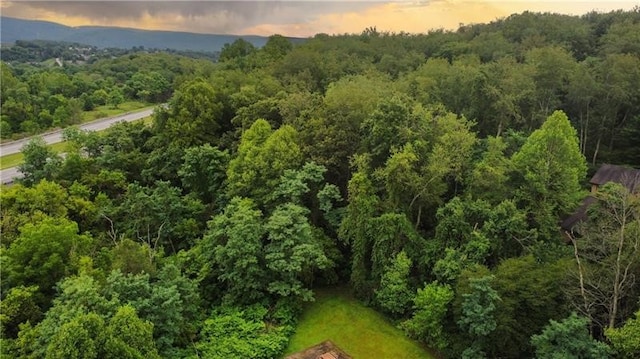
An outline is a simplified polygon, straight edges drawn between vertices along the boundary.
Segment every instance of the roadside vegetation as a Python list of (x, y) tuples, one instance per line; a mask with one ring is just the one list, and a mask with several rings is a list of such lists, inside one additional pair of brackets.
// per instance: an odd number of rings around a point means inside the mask
[[(173, 90), (187, 72), (194, 70), (196, 66), (202, 67), (213, 66), (212, 62), (203, 59), (199, 60), (165, 53), (153, 53), (135, 52), (115, 58), (108, 58), (89, 63), (74, 64), (66, 61), (62, 66), (50, 66), (24, 61), (15, 61), (10, 64), (2, 62), (0, 66), (3, 78), (0, 99), (2, 106), (2, 118), (0, 122), (0, 135), (3, 140), (23, 138), (32, 135), (42, 133), (55, 128), (61, 128), (162, 103), (169, 99)], [(18, 47), (14, 46), (10, 49), (15, 52)], [(40, 54), (47, 53), (43, 49)]]
[[(8, 155), (0, 156), (0, 169), (4, 169), (14, 167), (22, 164), (24, 160), (24, 154), (21, 152)], [(57, 143), (46, 146), (54, 153), (59, 154), (66, 152), (67, 141), (64, 141)], [(152, 121), (152, 117), (145, 117), (145, 118), (138, 120), (143, 122), (145, 125), (150, 126)], [(132, 111), (136, 109), (133, 106), (128, 108)], [(109, 116), (116, 116), (118, 113), (114, 113)], [(97, 131), (97, 133), (103, 132), (105, 131)]]
[[(24, 154), (20, 152), (12, 154), (3, 156), (0, 157), (0, 169), (4, 169), (14, 167), (19, 165), (23, 163), (24, 159)], [(66, 148), (66, 141), (65, 141), (50, 145), (47, 147), (53, 152), (58, 154), (64, 152)]]

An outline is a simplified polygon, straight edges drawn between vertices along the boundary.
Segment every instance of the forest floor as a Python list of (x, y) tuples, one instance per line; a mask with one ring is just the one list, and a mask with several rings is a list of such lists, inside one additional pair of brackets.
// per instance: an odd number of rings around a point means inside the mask
[(301, 317), (295, 332), (290, 341), (286, 351), (287, 355), (317, 344), (326, 340), (330, 340), (340, 348), (355, 359), (376, 358), (421, 359), (437, 359), (435, 355), (431, 354), (427, 348), (408, 338), (382, 315), (371, 308), (367, 307), (352, 297), (347, 288), (333, 288), (331, 289), (322, 289), (316, 292), (316, 300), (306, 307)]

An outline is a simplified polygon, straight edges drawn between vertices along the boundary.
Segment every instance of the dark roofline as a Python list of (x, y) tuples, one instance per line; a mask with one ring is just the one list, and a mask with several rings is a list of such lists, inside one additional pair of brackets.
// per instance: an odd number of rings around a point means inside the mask
[[(609, 164), (603, 164), (589, 181), (593, 185), (599, 186), (611, 182), (617, 183), (626, 187), (629, 191), (634, 193), (640, 191), (640, 170), (632, 168)], [(583, 200), (581, 204), (572, 215), (562, 221), (560, 227), (567, 232), (572, 232), (574, 227), (580, 222), (587, 219), (587, 208), (598, 200), (592, 196), (588, 196)]]
[(587, 210), (590, 205), (597, 201), (596, 197), (588, 196), (583, 200), (581, 204), (571, 216), (567, 218), (562, 222), (560, 226), (563, 230), (571, 232), (575, 225), (583, 220), (587, 219)]
[(347, 354), (338, 347), (330, 340), (327, 340), (323, 342), (308, 348), (300, 352), (294, 353), (284, 358), (287, 359), (317, 359), (321, 355), (331, 352), (338, 355), (338, 359), (352, 359), (352, 357)]
[(623, 185), (630, 191), (634, 192), (639, 189), (640, 185), (640, 170), (632, 168), (609, 164), (603, 164), (589, 181), (593, 185), (604, 185), (605, 183), (612, 182), (618, 183)]

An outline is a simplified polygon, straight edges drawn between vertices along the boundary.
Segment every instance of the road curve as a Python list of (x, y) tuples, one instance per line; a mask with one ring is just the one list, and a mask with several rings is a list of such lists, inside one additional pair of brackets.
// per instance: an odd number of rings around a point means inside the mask
[[(113, 117), (105, 118), (83, 124), (79, 128), (86, 131), (98, 131), (106, 129), (114, 124), (122, 121), (129, 122), (135, 121), (152, 115), (154, 109), (146, 109), (140, 111), (132, 112)], [(35, 137), (42, 137), (48, 145), (54, 144), (62, 141), (62, 130), (57, 130), (45, 134), (33, 136), (19, 140), (5, 143), (0, 145), (0, 155), (2, 156), (20, 152), (23, 146)], [(22, 178), (23, 174), (18, 169), (18, 167), (13, 167), (0, 170), (0, 180), (3, 185), (10, 184), (16, 179)]]
[[(112, 117), (96, 120), (79, 126), (80, 130), (93, 131), (98, 131), (103, 130), (118, 122), (124, 121), (129, 122), (141, 119), (149, 116), (153, 113), (154, 109), (147, 109), (139, 111), (132, 112)], [(19, 140), (0, 144), (0, 156), (12, 154), (20, 152), (23, 146), (35, 137), (42, 137), (47, 144), (54, 144), (62, 141), (62, 129), (39, 135), (33, 136)]]

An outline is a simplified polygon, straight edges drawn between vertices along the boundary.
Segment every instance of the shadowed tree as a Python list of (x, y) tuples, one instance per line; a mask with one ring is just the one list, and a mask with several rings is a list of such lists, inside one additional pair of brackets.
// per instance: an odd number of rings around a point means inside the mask
[(536, 358), (543, 359), (563, 358), (572, 359), (599, 359), (608, 358), (610, 351), (608, 346), (591, 338), (588, 329), (588, 319), (583, 317), (579, 317), (575, 313), (561, 321), (557, 321), (551, 320), (541, 334), (532, 336), (531, 341), (536, 350)]

